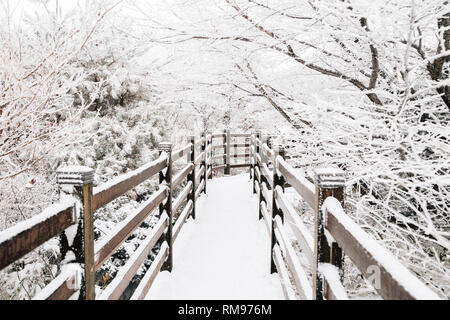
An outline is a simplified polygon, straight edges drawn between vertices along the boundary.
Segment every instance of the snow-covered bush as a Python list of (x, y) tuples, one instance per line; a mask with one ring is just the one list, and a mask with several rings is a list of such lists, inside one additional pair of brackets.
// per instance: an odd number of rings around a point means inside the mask
[[(158, 97), (143, 55), (148, 44), (140, 43), (120, 27), (132, 24), (120, 15), (116, 15), (114, 19), (108, 19), (116, 3), (107, 1), (86, 1), (83, 6), (75, 5), (71, 8), (48, 10), (51, 4), (38, 4), (21, 19), (13, 14), (13, 4), (8, 1), (2, 1), (2, 21), (10, 21), (9, 25), (2, 24), (0, 31), (3, 45), (0, 50), (2, 86), (5, 90), (0, 97), (0, 218), (0, 231), (37, 214), (58, 198), (58, 188), (55, 182), (55, 172), (58, 167), (66, 165), (85, 165), (96, 169), (96, 185), (154, 159), (157, 155), (156, 147), (163, 138), (162, 132), (169, 132), (169, 123), (158, 103)], [(28, 299), (33, 296), (58, 274), (59, 248), (57, 239), (47, 243), (0, 273), (0, 299)], [(144, 186), (111, 204), (110, 211), (100, 211), (96, 216), (96, 229), (98, 237), (109, 228), (108, 224), (122, 220), (126, 216), (127, 208), (135, 206), (149, 195), (149, 189)], [(131, 198), (131, 203), (119, 210)]]

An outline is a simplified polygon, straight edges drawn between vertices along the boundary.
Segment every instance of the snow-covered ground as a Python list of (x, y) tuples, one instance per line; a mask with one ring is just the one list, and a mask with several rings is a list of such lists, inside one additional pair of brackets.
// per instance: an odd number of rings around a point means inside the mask
[(270, 275), (270, 249), (269, 238), (263, 222), (258, 220), (258, 201), (257, 196), (252, 194), (251, 185), (248, 174), (209, 180), (207, 187), (207, 196), (202, 196), (197, 203), (197, 220), (188, 219), (174, 245), (174, 267), (172, 273), (163, 272), (158, 276), (146, 299), (159, 299), (169, 300), (176, 299), (206, 300), (227, 299), (241, 300), (250, 299), (264, 300), (269, 299), (284, 299), (279, 278), (277, 274)]

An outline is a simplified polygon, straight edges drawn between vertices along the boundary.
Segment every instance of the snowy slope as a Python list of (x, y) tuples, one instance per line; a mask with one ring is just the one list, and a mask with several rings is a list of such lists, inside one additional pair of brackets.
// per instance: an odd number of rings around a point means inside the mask
[(183, 228), (174, 246), (174, 268), (172, 273), (162, 272), (157, 278), (146, 299), (190, 299), (194, 300), (201, 299), (213, 300), (218, 299), (231, 299), (235, 300), (252, 299), (284, 299), (278, 274), (270, 275), (270, 249), (269, 238), (262, 221), (258, 221), (257, 196), (252, 195), (251, 185), (247, 174), (210, 180), (207, 186), (208, 195), (201, 198), (197, 203), (197, 221), (190, 219)]

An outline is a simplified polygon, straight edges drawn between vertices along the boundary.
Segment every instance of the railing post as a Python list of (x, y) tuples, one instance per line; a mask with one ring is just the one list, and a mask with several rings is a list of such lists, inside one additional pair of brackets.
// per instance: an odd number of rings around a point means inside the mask
[(276, 265), (273, 256), (273, 250), (277, 242), (275, 231), (275, 218), (277, 215), (280, 216), (284, 224), (284, 215), (277, 205), (276, 201), (276, 197), (277, 187), (281, 187), (281, 188), (284, 193), (285, 189), (285, 180), (283, 176), (278, 174), (278, 165), (277, 167), (278, 159), (277, 161), (278, 156), (284, 158), (285, 154), (285, 150), (283, 146), (279, 146), (274, 149), (274, 155), (272, 160), (273, 166), (273, 181), (274, 183), (272, 193), (272, 197), (271, 220), (272, 224), (271, 235), (271, 273), (276, 273), (277, 271)]
[[(265, 201), (267, 205), (268, 201), (264, 198), (263, 190), (262, 186), (264, 182), (269, 190), (270, 185), (268, 185), (266, 177), (265, 177), (262, 169), (262, 165), (267, 162), (267, 157), (264, 156), (263, 148), (259, 148), (259, 153), (261, 160), (261, 166), (259, 167), (260, 171), (260, 185), (259, 200), (259, 204), (263, 201)], [(262, 136), (261, 141), (263, 146), (267, 141), (268, 137), (265, 135), (266, 136)], [(259, 220), (261, 220), (264, 218), (262, 213), (261, 206), (259, 206)], [(269, 207), (268, 210), (270, 209)]]
[(211, 132), (207, 132), (207, 136), (210, 136), (209, 140), (208, 138), (207, 150), (209, 146), (209, 153), (208, 151), (209, 159), (209, 163), (207, 163), (207, 169), (211, 169), (211, 171), (209, 175), (208, 174), (207, 179), (212, 179), (213, 172), (212, 167), (213, 160), (212, 157), (213, 156), (212, 143), (213, 137), (212, 139), (212, 134)]
[(68, 263), (79, 263), (84, 264), (84, 273), (81, 290), (80, 299), (85, 300), (95, 300), (95, 280), (94, 257), (94, 229), (93, 218), (94, 212), (92, 206), (94, 169), (86, 167), (68, 167), (57, 170), (58, 182), (63, 193), (71, 195), (78, 199), (76, 216), (79, 221), (76, 231), (75, 237), (67, 236), (66, 232), (70, 232), (70, 228), (64, 232), (61, 236), (61, 251), (64, 261), (67, 257), (67, 253), (72, 250), (75, 260)]
[(173, 222), (172, 199), (172, 151), (173, 145), (170, 143), (160, 143), (159, 148), (160, 155), (166, 152), (167, 156), (167, 168), (165, 173), (160, 172), (159, 177), (159, 181), (160, 185), (165, 185), (168, 189), (167, 199), (165, 203), (161, 204), (159, 208), (160, 212), (161, 217), (164, 211), (167, 213), (169, 221), (167, 231), (164, 238), (168, 245), (168, 255), (167, 259), (162, 268), (163, 270), (171, 272), (173, 268)]
[(230, 155), (231, 147), (230, 149), (231, 139), (231, 133), (229, 129), (227, 129), (225, 133), (226, 135), (226, 163), (224, 175), (230, 175), (230, 165), (231, 165), (230, 161), (231, 157)]
[(212, 132), (210, 132), (210, 136), (211, 136), (209, 143), (210, 143), (210, 163), (209, 165), (211, 170), (210, 174), (209, 179), (212, 179), (213, 177), (213, 141)]
[(342, 251), (334, 240), (330, 245), (327, 239), (332, 239), (331, 235), (326, 235), (326, 218), (323, 211), (323, 204), (327, 197), (334, 197), (344, 205), (345, 181), (345, 174), (342, 170), (334, 168), (317, 169), (314, 171), (316, 188), (315, 197), (315, 260), (313, 274), (313, 296), (318, 300), (322, 300), (327, 297), (326, 286), (324, 279), (318, 272), (319, 263), (330, 263), (334, 265), (339, 269), (341, 277), (343, 276), (342, 265), (343, 260)]
[(206, 151), (207, 145), (206, 136), (206, 132), (203, 132), (202, 135), (203, 141), (201, 151), (204, 155), (202, 161), (202, 165), (204, 169), (203, 178), (205, 184), (204, 187), (204, 194), (208, 193), (207, 192), (207, 168), (208, 170), (206, 163), (207, 156)]
[(196, 215), (196, 203), (195, 199), (196, 187), (195, 175), (196, 177), (195, 150), (195, 137), (196, 136), (192, 135), (188, 137), (188, 139), (192, 145), (192, 147), (190, 157), (190, 162), (192, 163), (193, 167), (192, 171), (191, 172), (188, 176), (188, 181), (192, 181), (192, 190), (190, 194), (188, 196), (188, 201), (192, 199), (193, 205), (191, 216), (195, 221)]
[(250, 178), (252, 182), (253, 195), (254, 194), (256, 194), (255, 181), (255, 161), (256, 163), (255, 156), (255, 150), (256, 146), (255, 139), (255, 133), (252, 133), (250, 143)]
[[(258, 144), (256, 140), (259, 139), (261, 139), (261, 130), (256, 130), (255, 132), (254, 147), (254, 151), (253, 155), (254, 159), (254, 180), (256, 180), (256, 170), (258, 167), (259, 171), (260, 173), (261, 171), (261, 169), (258, 162), (256, 155), (260, 153), (260, 149)], [(256, 189), (254, 185), (254, 192), (256, 195)], [(261, 183), (260, 178), (258, 181), (259, 185)]]
[[(261, 148), (260, 152), (262, 163), (266, 163), (268, 166), (268, 158), (265, 154), (263, 150), (265, 148)], [(270, 146), (270, 136), (268, 135), (263, 135), (261, 141), (262, 141), (262, 145), (267, 144), (267, 146)]]

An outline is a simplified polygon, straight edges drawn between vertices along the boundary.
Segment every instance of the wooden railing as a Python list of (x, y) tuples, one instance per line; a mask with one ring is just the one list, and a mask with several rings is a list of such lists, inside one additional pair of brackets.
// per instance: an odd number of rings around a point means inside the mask
[[(77, 294), (79, 299), (119, 299), (154, 248), (158, 245), (159, 251), (149, 268), (132, 294), (131, 299), (143, 299), (148, 292), (157, 274), (162, 270), (172, 271), (173, 265), (173, 246), (185, 222), (190, 215), (195, 220), (195, 205), (202, 192), (206, 193), (207, 179), (212, 178), (211, 135), (203, 136), (196, 141), (194, 136), (189, 137), (189, 144), (177, 150), (172, 150), (172, 144), (163, 142), (160, 146), (160, 155), (158, 159), (134, 171), (118, 177), (96, 188), (92, 188), (94, 172), (91, 168), (81, 167), (69, 167), (58, 170), (58, 181), (61, 191), (61, 201), (40, 214), (11, 228), (0, 233), (0, 270), (6, 267), (59, 234), (63, 261), (60, 275), (38, 294), (34, 299), (45, 300), (66, 300)], [(94, 241), (94, 215), (96, 211), (142, 183), (154, 177), (159, 177), (159, 188), (138, 209), (121, 222), (104, 238), (97, 242)], [(95, 294), (95, 273), (138, 228), (148, 218), (153, 215), (159, 218), (157, 224), (146, 232), (144, 240), (97, 298)], [(178, 172), (174, 172), (174, 164), (187, 158), (187, 162)], [(174, 200), (172, 194), (179, 194)]]
[[(283, 147), (271, 148), (268, 136), (262, 136), (260, 130), (251, 137), (251, 176), (253, 180), (253, 192), (259, 195), (259, 217), (264, 220), (271, 239), (270, 255), (271, 259), (271, 273), (278, 272), (282, 281), (283, 290), (287, 299), (348, 299), (344, 286), (343, 257), (344, 253), (349, 257), (363, 275), (371, 284), (383, 299), (440, 299), (437, 295), (417, 278), (390, 253), (373, 239), (346, 214), (344, 208), (344, 197), (345, 175), (341, 169), (316, 169), (314, 184), (286, 162), (284, 158), (284, 151)], [(306, 225), (297, 211), (291, 203), (285, 191), (287, 187), (299, 196), (315, 213), (313, 233)], [(311, 270), (312, 274), (300, 262), (299, 253), (293, 248), (293, 242), (297, 243)], [(288, 227), (293, 232), (287, 233)], [(289, 235), (294, 234), (293, 240)]]
[(229, 175), (232, 168), (241, 168), (250, 167), (250, 142), (251, 134), (238, 133), (234, 134), (229, 131), (231, 130), (226, 130), (222, 133), (217, 133), (212, 135), (211, 138), (213, 167), (213, 171), (224, 170), (224, 174)]
[[(374, 280), (373, 285), (381, 297), (387, 299), (439, 299), (437, 295), (420, 281), (391, 254), (383, 248), (354, 222), (344, 211), (344, 173), (338, 169), (316, 169), (314, 183), (303, 176), (284, 160), (284, 148), (272, 148), (270, 140), (259, 132), (252, 134), (234, 134), (227, 131), (217, 134), (204, 134), (197, 140), (191, 136), (187, 145), (173, 151), (171, 143), (162, 143), (159, 148), (160, 154), (158, 159), (134, 171), (118, 177), (93, 189), (94, 170), (84, 167), (69, 167), (58, 170), (58, 181), (61, 192), (61, 200), (41, 214), (0, 233), (0, 271), (55, 236), (60, 236), (62, 260), (61, 274), (34, 298), (58, 300), (72, 298), (78, 294), (79, 299), (119, 299), (154, 248), (159, 250), (151, 265), (132, 294), (131, 299), (144, 299), (158, 273), (162, 270), (172, 271), (173, 265), (173, 247), (188, 217), (196, 218), (196, 202), (202, 192), (207, 192), (207, 180), (211, 178), (214, 171), (223, 169), (225, 174), (230, 174), (231, 169), (249, 167), (254, 191), (259, 197), (259, 217), (264, 220), (270, 236), (271, 273), (279, 272), (286, 299), (348, 299), (342, 282), (344, 275), (342, 266), (344, 252), (367, 279)], [(141, 206), (98, 242), (94, 242), (94, 215), (97, 210), (144, 182), (155, 177), (159, 178), (159, 188)], [(153, 215), (159, 219), (156, 225), (147, 231), (144, 240), (98, 297), (95, 294), (95, 273), (137, 229), (147, 219)], [(286, 188), (297, 194), (315, 213), (313, 233), (306, 225), (286, 194)], [(295, 240), (312, 270), (311, 275), (300, 261), (299, 253), (292, 245)], [(174, 164), (181, 169), (174, 173)], [(186, 164), (176, 163), (187, 159)], [(224, 150), (217, 155), (216, 150)], [(244, 162), (235, 161), (244, 158)]]

